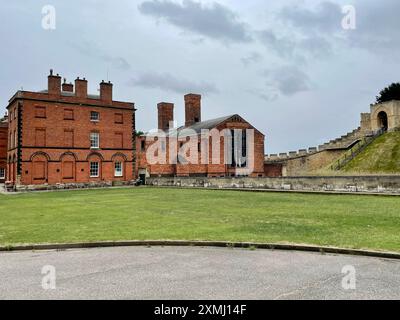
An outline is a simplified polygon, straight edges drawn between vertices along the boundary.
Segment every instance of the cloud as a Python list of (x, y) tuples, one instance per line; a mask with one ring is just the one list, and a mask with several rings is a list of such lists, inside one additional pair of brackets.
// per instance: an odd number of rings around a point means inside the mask
[[(349, 48), (356, 48), (377, 54), (382, 54), (397, 58), (400, 47), (400, 38), (397, 33), (400, 28), (400, 20), (397, 13), (400, 12), (400, 1), (396, 0), (385, 0), (384, 4), (374, 0), (355, 0), (354, 7), (356, 11), (356, 30), (344, 30), (342, 27), (342, 21), (345, 15), (342, 11), (342, 6), (336, 3), (329, 1), (325, 1), (310, 8), (303, 5), (287, 6), (281, 9), (276, 18), (286, 27), (292, 27), (291, 33), (288, 38), (299, 36), (307, 40), (300, 44), (300, 50), (308, 50), (321, 56), (330, 52), (333, 45), (337, 44)], [(271, 35), (263, 40), (265, 45), (269, 41), (279, 49), (284, 46), (289, 46), (295, 42), (285, 39), (274, 39)]]
[(265, 70), (263, 73), (266, 79), (266, 83), (267, 87), (278, 92), (280, 94), (286, 96), (292, 96), (300, 92), (310, 90), (311, 86), (309, 77), (301, 70), (295, 66), (283, 66), (273, 69), (269, 70)]
[(293, 56), (296, 44), (291, 38), (287, 37), (280, 37), (280, 38), (276, 35), (274, 31), (266, 29), (258, 32), (258, 37), (262, 44), (268, 48), (273, 50), (277, 54), (280, 56), (289, 57)]
[(242, 58), (241, 59), (242, 63), (246, 66), (251, 65), (249, 64), (261, 62), (263, 58), (262, 55), (256, 52), (253, 52), (248, 55)]
[(129, 62), (124, 58), (120, 56), (113, 56), (108, 54), (104, 52), (94, 43), (87, 41), (82, 42), (78, 43), (74, 42), (69, 44), (81, 53), (90, 57), (102, 60), (110, 64), (114, 68), (120, 70), (130, 70), (131, 66)]
[(163, 20), (170, 24), (189, 32), (213, 39), (225, 42), (248, 42), (252, 40), (246, 24), (240, 21), (235, 13), (228, 8), (215, 2), (207, 6), (191, 0), (185, 0), (181, 3), (178, 3), (166, 0), (162, 1), (158, 0), (146, 1), (139, 5), (139, 10), (142, 14)]
[(287, 6), (282, 9), (279, 15), (281, 19), (290, 23), (294, 27), (307, 33), (323, 32), (321, 33), (342, 31), (341, 21), (343, 17), (341, 5), (328, 1), (323, 2), (319, 3), (312, 9), (306, 8), (299, 5)]
[(141, 74), (134, 78), (129, 81), (129, 85), (134, 86), (138, 86), (151, 89), (158, 89), (170, 91), (175, 92), (180, 94), (184, 94), (190, 92), (205, 94), (218, 93), (217, 87), (213, 84), (206, 82), (198, 82), (198, 83), (186, 79), (178, 78), (168, 73), (151, 73), (150, 72)]
[(346, 33), (349, 46), (361, 48), (377, 54), (384, 54), (393, 57), (398, 58), (400, 47), (400, 38), (397, 31), (400, 29), (400, 20), (398, 14), (400, 11), (400, 1), (396, 0), (385, 0), (384, 3), (376, 1), (366, 0), (355, 4), (357, 20), (357, 29)]
[(267, 102), (271, 102), (276, 100), (279, 96), (279, 94), (275, 91), (277, 90), (272, 90), (267, 93), (265, 91), (264, 93), (265, 89), (261, 89), (253, 90), (255, 89), (247, 90), (247, 92)]

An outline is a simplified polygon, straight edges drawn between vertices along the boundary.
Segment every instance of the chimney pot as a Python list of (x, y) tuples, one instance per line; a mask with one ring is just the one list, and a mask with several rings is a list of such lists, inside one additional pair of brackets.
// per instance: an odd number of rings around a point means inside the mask
[(87, 97), (87, 87), (88, 85), (86, 80), (85, 79), (81, 79), (78, 77), (75, 81), (75, 96), (79, 98), (83, 98), (86, 99)]
[(51, 68), (50, 73), (50, 74), (48, 77), (48, 94), (60, 96), (61, 92), (61, 78), (58, 74), (55, 76), (53, 75), (53, 71)]
[(158, 129), (161, 130), (166, 131), (170, 129), (170, 123), (174, 121), (174, 105), (175, 104), (171, 103), (162, 102), (157, 105), (158, 111)]
[(102, 81), (100, 84), (100, 100), (110, 104), (112, 103), (113, 95), (113, 86), (111, 82), (107, 83), (103, 80)]
[(185, 104), (185, 126), (188, 127), (196, 123), (201, 122), (201, 95), (197, 94), (188, 94), (184, 96)]
[(64, 83), (62, 85), (62, 91), (67, 92), (73, 92), (73, 87), (72, 83), (67, 83), (65, 77), (64, 79)]

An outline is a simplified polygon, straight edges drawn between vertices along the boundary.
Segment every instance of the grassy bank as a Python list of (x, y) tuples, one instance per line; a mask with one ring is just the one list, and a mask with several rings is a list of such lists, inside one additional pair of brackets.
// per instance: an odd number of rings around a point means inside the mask
[(389, 132), (379, 137), (354, 159), (347, 164), (343, 169), (342, 172), (356, 174), (400, 174), (400, 132)]

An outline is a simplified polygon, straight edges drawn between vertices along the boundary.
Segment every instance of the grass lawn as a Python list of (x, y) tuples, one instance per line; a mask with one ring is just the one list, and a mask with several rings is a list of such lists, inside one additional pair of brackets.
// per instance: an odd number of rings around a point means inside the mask
[(215, 240), (310, 244), (356, 248), (365, 248), (400, 252), (400, 198), (392, 197), (274, 193), (256, 193), (229, 191), (165, 189), (147, 188), (132, 188), (20, 194), (6, 196), (0, 194), (0, 245), (9, 245), (35, 243), (53, 243), (108, 240)]

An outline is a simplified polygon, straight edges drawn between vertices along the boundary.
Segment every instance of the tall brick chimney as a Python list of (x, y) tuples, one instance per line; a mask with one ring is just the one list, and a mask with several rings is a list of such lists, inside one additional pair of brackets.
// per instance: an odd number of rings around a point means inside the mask
[(192, 125), (198, 122), (201, 122), (201, 95), (195, 94), (188, 94), (184, 96), (185, 104), (185, 126), (187, 127)]
[(110, 82), (106, 82), (103, 80), (100, 84), (100, 100), (111, 104), (112, 102), (113, 88), (113, 84), (109, 81)]
[(172, 103), (161, 102), (160, 104), (159, 102), (157, 106), (158, 110), (158, 129), (165, 131), (169, 130), (170, 128), (170, 122), (174, 122), (174, 104)]
[(85, 78), (81, 79), (78, 77), (75, 81), (75, 96), (79, 98), (87, 98), (87, 94), (88, 84), (87, 80)]
[(67, 92), (73, 92), (73, 84), (71, 83), (67, 83), (65, 77), (62, 85), (62, 91)]
[(48, 94), (60, 96), (61, 94), (61, 77), (57, 74), (58, 75), (53, 75), (53, 71), (51, 68), (48, 78)]

